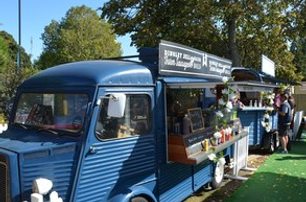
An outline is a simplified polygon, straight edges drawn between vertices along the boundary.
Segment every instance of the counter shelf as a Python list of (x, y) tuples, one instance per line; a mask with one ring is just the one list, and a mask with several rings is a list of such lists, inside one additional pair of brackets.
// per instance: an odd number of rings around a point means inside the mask
[[(202, 147), (201, 143), (204, 139), (199, 138), (206, 136), (204, 130), (203, 133), (195, 134), (184, 135), (180, 135), (170, 134), (168, 138), (168, 155), (169, 161), (177, 162), (185, 164), (193, 165), (197, 165), (206, 160), (207, 160), (209, 155), (213, 153), (217, 153), (220, 152), (234, 144), (234, 143), (247, 135), (247, 130), (243, 130), (237, 135), (235, 135), (229, 140), (224, 143), (214, 146), (211, 145), (207, 151), (203, 151), (203, 147)], [(195, 144), (188, 144), (189, 141), (192, 135), (194, 138)]]

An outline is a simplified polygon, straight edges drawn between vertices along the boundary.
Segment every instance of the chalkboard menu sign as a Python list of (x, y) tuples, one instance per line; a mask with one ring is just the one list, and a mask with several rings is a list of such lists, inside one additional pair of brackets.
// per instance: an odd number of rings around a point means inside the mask
[(159, 74), (164, 75), (172, 75), (193, 77), (208, 78), (214, 78), (231, 77), (231, 61), (205, 52), (175, 43), (162, 40), (159, 46)]
[(184, 136), (183, 137), (185, 147), (188, 147), (200, 142), (204, 140), (204, 139), (208, 139), (212, 136), (214, 132), (212, 128), (207, 128), (205, 129), (201, 132), (193, 134), (191, 134)]
[(191, 129), (192, 133), (199, 131), (204, 129), (204, 122), (202, 114), (202, 109), (200, 108), (191, 108), (193, 109), (188, 109), (188, 115), (190, 119), (191, 123)]

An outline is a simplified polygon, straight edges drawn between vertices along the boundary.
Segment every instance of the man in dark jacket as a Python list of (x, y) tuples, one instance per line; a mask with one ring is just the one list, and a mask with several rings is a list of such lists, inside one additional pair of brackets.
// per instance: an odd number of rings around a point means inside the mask
[(287, 147), (289, 139), (290, 130), (291, 116), (291, 107), (288, 101), (289, 96), (286, 92), (285, 94), (282, 94), (281, 99), (282, 103), (278, 112), (279, 113), (278, 122), (278, 127), (281, 144), (283, 150), (282, 153), (288, 153)]

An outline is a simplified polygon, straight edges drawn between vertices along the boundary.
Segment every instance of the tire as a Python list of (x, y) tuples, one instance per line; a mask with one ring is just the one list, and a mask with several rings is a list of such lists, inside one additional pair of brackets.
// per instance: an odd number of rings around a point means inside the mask
[(270, 141), (270, 146), (268, 150), (268, 152), (272, 154), (273, 153), (275, 152), (277, 146), (276, 143), (276, 138), (274, 134), (273, 133)]
[(144, 197), (140, 196), (137, 196), (133, 198), (132, 197), (131, 202), (149, 202), (149, 200)]
[(211, 187), (214, 189), (215, 189), (221, 186), (224, 176), (224, 165), (223, 165), (219, 162), (217, 162), (215, 166), (213, 179), (211, 183)]
[(274, 142), (275, 141), (271, 142), (269, 150), (269, 153), (274, 153), (275, 149), (275, 145)]
[(287, 150), (290, 151), (291, 151), (291, 143), (292, 145), (291, 140), (290, 135), (289, 137), (288, 135), (288, 139)]

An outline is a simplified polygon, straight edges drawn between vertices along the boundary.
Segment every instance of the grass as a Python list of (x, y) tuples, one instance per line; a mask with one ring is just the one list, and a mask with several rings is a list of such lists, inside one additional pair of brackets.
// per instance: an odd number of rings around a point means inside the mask
[[(237, 191), (233, 193), (230, 198), (225, 201), (230, 202), (243, 201), (254, 202), (266, 202), (299, 201), (306, 201), (306, 143), (305, 138), (304, 141), (293, 142), (292, 149), (289, 154), (280, 154), (276, 153), (270, 156), (261, 167), (257, 170), (255, 174), (240, 187)], [(302, 137), (303, 138), (306, 136), (305, 132)]]

